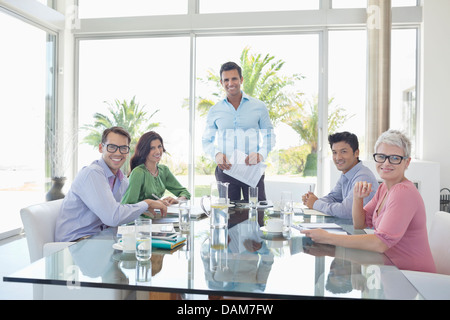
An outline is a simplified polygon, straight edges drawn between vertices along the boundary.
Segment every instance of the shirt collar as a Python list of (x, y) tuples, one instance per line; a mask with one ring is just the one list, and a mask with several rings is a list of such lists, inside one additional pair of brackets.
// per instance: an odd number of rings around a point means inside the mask
[[(102, 157), (101, 157), (98, 162), (104, 171), (107, 178), (113, 177), (115, 176)], [(119, 169), (116, 175), (120, 182), (121, 181), (123, 180), (124, 176), (123, 172)]]
[[(241, 100), (240, 105), (242, 104), (243, 100), (247, 100), (247, 101), (249, 100), (249, 96), (244, 92), (241, 89), (242, 96)], [(226, 95), (223, 99), (223, 101), (229, 104), (229, 103)]]
[(355, 174), (359, 171), (362, 165), (362, 163), (360, 159), (357, 164), (351, 169), (347, 172), (348, 173), (342, 174), (349, 180), (351, 180)]

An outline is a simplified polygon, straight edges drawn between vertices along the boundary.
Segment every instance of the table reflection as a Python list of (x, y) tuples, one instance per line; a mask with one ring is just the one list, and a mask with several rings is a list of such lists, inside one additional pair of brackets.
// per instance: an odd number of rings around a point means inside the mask
[[(244, 208), (236, 209), (230, 216), (228, 232), (228, 242), (226, 247), (218, 248), (211, 246), (211, 237), (204, 240), (201, 246), (201, 257), (203, 262), (206, 281), (210, 289), (217, 289), (235, 291), (260, 292), (264, 292), (266, 282), (273, 263), (273, 255), (262, 238), (262, 232), (259, 228), (263, 225), (264, 215), (264, 210), (260, 210)], [(211, 229), (210, 231), (212, 235), (219, 230)]]
[[(125, 253), (112, 247), (118, 241), (115, 228), (109, 228), (90, 238), (79, 242), (34, 264), (9, 279), (27, 280), (69, 286), (78, 284), (110, 288), (158, 291), (163, 288), (165, 292), (193, 293), (265, 297), (273, 298), (294, 297), (342, 297), (388, 299), (413, 299), (421, 297), (396, 267), (390, 265), (390, 261), (385, 255), (367, 251), (350, 249), (314, 243), (294, 228), (290, 234), (271, 234), (261, 229), (267, 220), (279, 215), (274, 210), (239, 207), (230, 209), (228, 229), (210, 229), (209, 218), (193, 222), (185, 244), (173, 251), (153, 250), (151, 259), (146, 263), (138, 262), (133, 253)], [(295, 214), (293, 223), (308, 222), (335, 222), (353, 234), (351, 222), (330, 217), (301, 215)], [(220, 236), (220, 241), (214, 237), (217, 232)]]

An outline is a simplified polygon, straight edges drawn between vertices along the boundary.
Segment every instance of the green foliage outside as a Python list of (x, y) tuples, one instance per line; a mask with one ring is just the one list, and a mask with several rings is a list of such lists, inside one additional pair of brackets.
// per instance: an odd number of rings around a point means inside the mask
[(136, 102), (135, 96), (129, 101), (125, 100), (121, 101), (117, 99), (113, 103), (105, 102), (109, 105), (108, 110), (109, 114), (95, 113), (94, 116), (94, 124), (87, 124), (82, 127), (82, 130), (88, 130), (88, 135), (84, 138), (83, 142), (97, 148), (101, 140), (102, 134), (104, 130), (113, 126), (119, 126), (128, 131), (131, 137), (130, 150), (130, 155), (127, 160), (122, 169), (125, 174), (129, 174), (129, 160), (134, 153), (135, 147), (139, 139), (144, 133), (153, 129), (159, 126), (160, 122), (151, 122), (151, 118), (160, 110), (158, 109), (150, 113), (149, 113), (145, 107)]
[[(319, 119), (318, 97), (314, 96), (312, 101), (308, 100), (304, 103), (298, 101), (294, 101), (296, 106), (284, 122), (289, 125), (292, 129), (298, 133), (303, 141), (311, 147), (310, 155), (308, 155), (303, 174), (305, 176), (313, 176), (317, 175), (317, 159), (318, 137), (318, 117)], [(341, 127), (343, 123), (353, 116), (346, 115), (344, 107), (333, 105), (334, 98), (331, 98), (328, 102), (328, 106), (329, 110), (328, 115), (328, 134), (333, 134)]]
[[(295, 147), (285, 150), (273, 150), (267, 159), (268, 165), (268, 174), (302, 174), (306, 176), (315, 176), (317, 172), (318, 120), (318, 96), (313, 97), (311, 101), (305, 98), (303, 93), (299, 91), (301, 81), (304, 77), (298, 74), (294, 74), (290, 76), (281, 76), (280, 71), (286, 63), (281, 60), (275, 60), (275, 56), (256, 54), (250, 54), (250, 47), (245, 47), (242, 52), (239, 63), (242, 69), (244, 80), (242, 90), (250, 95), (262, 101), (267, 105), (270, 117), (274, 126), (282, 122), (288, 125), (299, 134), (300, 141), (304, 143), (303, 148)], [(198, 97), (197, 111), (201, 117), (206, 117), (209, 110), (225, 94), (220, 84), (220, 75), (211, 68), (207, 73), (207, 78), (201, 80), (212, 84), (217, 89), (208, 97)], [(328, 133), (335, 133), (350, 116), (346, 115), (344, 107), (333, 105), (333, 97), (329, 101)], [(203, 156), (196, 159), (196, 173), (216, 168), (213, 160)]]
[(311, 145), (305, 144), (300, 146), (292, 147), (288, 149), (274, 150), (276, 151), (271, 152), (266, 162), (268, 166), (266, 170), (266, 175), (296, 175), (300, 174), (304, 171), (307, 159), (307, 157), (311, 152)]
[[(242, 68), (244, 80), (242, 90), (248, 94), (264, 102), (268, 108), (270, 118), (275, 126), (281, 122), (287, 124), (298, 134), (301, 145), (284, 150), (273, 150), (267, 160), (268, 166), (267, 173), (275, 175), (293, 174), (316, 175), (317, 171), (318, 121), (318, 100), (317, 95), (308, 101), (299, 90), (303, 76), (296, 74), (289, 76), (282, 76), (280, 72), (286, 63), (281, 60), (277, 60), (269, 54), (250, 54), (250, 47), (245, 47), (242, 52), (239, 63)], [(139, 106), (134, 97), (129, 101), (120, 101), (116, 99), (114, 103), (106, 102), (109, 106), (107, 114), (95, 113), (94, 118), (94, 124), (87, 124), (82, 128), (90, 132), (82, 142), (97, 147), (104, 129), (113, 126), (120, 126), (128, 130), (132, 138), (130, 156), (134, 153), (135, 145), (142, 134), (159, 126), (160, 122), (151, 122), (152, 117), (160, 110), (149, 111), (143, 106)], [(198, 79), (211, 85), (212, 89), (208, 97), (197, 97), (197, 112), (200, 117), (206, 117), (209, 110), (225, 94), (220, 84), (220, 77), (217, 70), (208, 69), (206, 79)], [(333, 105), (333, 97), (329, 102), (328, 132), (333, 133), (340, 128), (343, 123), (350, 118), (343, 107)], [(200, 155), (196, 157), (195, 168), (196, 174), (205, 175), (213, 175), (216, 166), (215, 162), (204, 155)], [(175, 175), (187, 175), (189, 166), (182, 160), (172, 159), (169, 155), (162, 161), (169, 166)], [(129, 166), (127, 162), (123, 168), (126, 174), (129, 170)], [(186, 99), (181, 107), (186, 107), (188, 103)]]

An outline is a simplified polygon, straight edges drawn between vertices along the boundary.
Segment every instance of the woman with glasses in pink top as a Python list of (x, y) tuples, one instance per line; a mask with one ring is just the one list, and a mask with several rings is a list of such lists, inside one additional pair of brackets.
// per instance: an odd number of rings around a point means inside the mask
[(375, 152), (373, 156), (376, 163), (376, 169), (383, 182), (370, 202), (363, 206), (363, 199), (371, 193), (371, 184), (366, 182), (356, 182), (354, 189), (354, 195), (352, 211), (354, 229), (373, 228), (374, 234), (354, 235), (342, 235), (332, 234), (322, 230), (306, 230), (302, 231), (315, 242), (324, 243), (345, 247), (368, 250), (383, 253), (400, 269), (428, 272), (436, 272), (435, 266), (429, 245), (426, 224), (426, 213), (423, 199), (414, 184), (405, 177), (405, 172), (409, 165), (411, 160), (410, 156), (411, 144), (408, 138), (400, 132), (395, 130), (389, 130), (382, 134), (378, 139), (375, 145)]

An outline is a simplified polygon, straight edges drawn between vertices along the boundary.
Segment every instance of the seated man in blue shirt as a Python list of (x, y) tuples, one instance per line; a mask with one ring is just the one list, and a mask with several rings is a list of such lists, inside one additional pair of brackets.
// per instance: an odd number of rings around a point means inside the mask
[[(235, 150), (245, 153), (245, 166), (254, 165), (265, 160), (275, 143), (275, 136), (267, 107), (263, 102), (249, 96), (240, 89), (244, 80), (241, 67), (232, 61), (222, 64), (220, 71), (220, 82), (226, 93), (226, 97), (213, 106), (208, 113), (206, 127), (202, 137), (202, 144), (204, 152), (217, 162), (215, 174), (216, 180), (230, 183), (228, 195), (230, 200), (241, 200), (241, 192), (244, 199), (248, 201), (248, 185), (227, 175), (224, 171), (229, 170), (232, 165), (229, 160)], [(264, 174), (258, 182), (258, 200), (266, 200), (264, 185)]]
[(74, 180), (69, 191), (64, 199), (57, 219), (55, 231), (55, 241), (75, 241), (81, 238), (92, 235), (110, 226), (115, 227), (133, 221), (148, 210), (154, 213), (154, 209), (159, 209), (164, 216), (168, 209), (162, 202), (147, 199), (135, 204), (121, 204), (121, 200), (128, 186), (128, 180), (120, 169), (126, 160), (129, 153), (130, 136), (127, 131), (120, 127), (112, 127), (104, 131), (99, 148), (102, 157), (80, 171)]
[(358, 138), (353, 134), (348, 132), (334, 133), (328, 137), (329, 142), (332, 152), (333, 160), (338, 170), (342, 172), (341, 176), (335, 187), (331, 191), (328, 195), (319, 199), (317, 196), (310, 192), (302, 196), (303, 203), (309, 208), (317, 210), (327, 214), (341, 218), (352, 219), (353, 188), (357, 181), (366, 181), (372, 184), (372, 191), (369, 197), (364, 199), (364, 205), (368, 203), (375, 194), (378, 187), (378, 183), (376, 178), (370, 169), (363, 165), (359, 158), (359, 147)]

